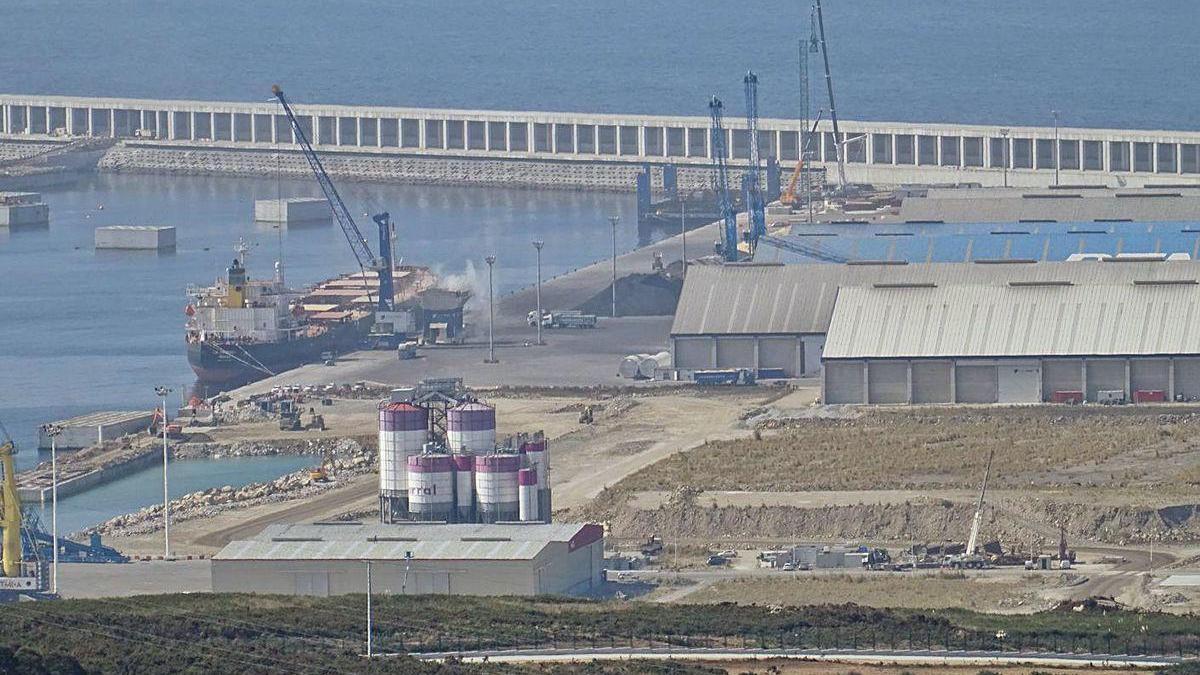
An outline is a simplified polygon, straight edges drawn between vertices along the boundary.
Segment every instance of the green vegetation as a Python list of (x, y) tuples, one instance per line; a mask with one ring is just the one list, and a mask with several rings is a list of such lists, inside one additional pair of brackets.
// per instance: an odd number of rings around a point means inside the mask
[[(426, 596), (375, 598), (375, 644), (378, 652), (435, 651), (511, 646), (709, 645), (863, 647), (945, 646), (950, 648), (1090, 650), (1196, 654), (1200, 648), (1200, 620), (1196, 616), (1067, 610), (1020, 616), (987, 615), (961, 610), (928, 611), (872, 609), (849, 605), (791, 608), (729, 605), (691, 606), (562, 599), (479, 598)], [(0, 672), (72, 672), (76, 663), (86, 672), (223, 672), (264, 673), (284, 670), (399, 673), (422, 672), (484, 672), (475, 666), (431, 664), (401, 655), (367, 662), (362, 659), (365, 609), (363, 596), (319, 598), (237, 595), (171, 595), (112, 600), (79, 600), (6, 606), (0, 633), (0, 658), (23, 659), (31, 665)], [(577, 672), (618, 672), (597, 663)]]

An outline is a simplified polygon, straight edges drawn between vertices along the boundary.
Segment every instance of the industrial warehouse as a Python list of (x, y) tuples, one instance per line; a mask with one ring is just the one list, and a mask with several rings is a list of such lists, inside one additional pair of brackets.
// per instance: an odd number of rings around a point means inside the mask
[(325, 523), (308, 525), (274, 525), (251, 540), (230, 542), (212, 561), (212, 587), (214, 592), (248, 592), (324, 596), (367, 592), (367, 562), (371, 562), (372, 592), (387, 594), (530, 595), (552, 594), (585, 595), (600, 587), (604, 544), (602, 527), (592, 524), (536, 524), (474, 525)]
[[(1164, 254), (1097, 260), (1058, 262), (1002, 261), (957, 263), (927, 263), (879, 262), (848, 264), (777, 264), (695, 265), (689, 271), (670, 333), (674, 369), (683, 380), (698, 370), (748, 368), (763, 376), (810, 377), (821, 375), (823, 362), (831, 357), (825, 347), (846, 288), (890, 289), (897, 288), (979, 287), (979, 293), (986, 298), (1006, 288), (1022, 286), (1081, 288), (1116, 285), (1142, 289), (1169, 287), (1186, 294), (1200, 278), (1200, 261), (1168, 259)], [(859, 325), (840, 328), (844, 340), (846, 331), (861, 331), (865, 337), (879, 326), (866, 318)], [(865, 396), (855, 396), (856, 389), (848, 389), (846, 397), (838, 395), (826, 402), (869, 402)], [(1133, 327), (1140, 320), (1127, 311), (1107, 319)], [(1086, 391), (1081, 382), (1064, 391)], [(1160, 388), (1166, 395), (1170, 388), (1164, 380)], [(947, 331), (961, 330), (952, 324)], [(1093, 386), (1102, 381), (1093, 376)]]

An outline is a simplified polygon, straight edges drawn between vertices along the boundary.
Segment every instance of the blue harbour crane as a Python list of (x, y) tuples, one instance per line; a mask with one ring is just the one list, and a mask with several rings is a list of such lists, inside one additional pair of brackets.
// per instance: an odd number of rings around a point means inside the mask
[(749, 219), (749, 239), (752, 250), (760, 237), (766, 235), (765, 210), (765, 202), (761, 182), (761, 173), (762, 165), (759, 145), (758, 122), (759, 117), (758, 110), (757, 77), (753, 71), (749, 71), (744, 78), (744, 88), (749, 144), (749, 170), (744, 174), (742, 183), (744, 200)]
[(372, 269), (378, 273), (379, 285), (377, 310), (383, 312), (394, 310), (394, 296), (392, 238), (392, 224), (388, 212), (378, 214), (372, 217), (379, 229), (379, 243), (380, 257), (376, 258), (343, 201), (313, 147), (308, 136), (279, 85), (272, 85), (272, 93), (279, 102), (289, 121), (296, 139), (352, 251), (361, 270)]
[(723, 222), (721, 252), (725, 261), (735, 263), (738, 259), (736, 213), (730, 196), (725, 135), (723, 124), (723, 104), (715, 94), (709, 102), (709, 108), (711, 123), (711, 142), (715, 168), (716, 189), (719, 208)]

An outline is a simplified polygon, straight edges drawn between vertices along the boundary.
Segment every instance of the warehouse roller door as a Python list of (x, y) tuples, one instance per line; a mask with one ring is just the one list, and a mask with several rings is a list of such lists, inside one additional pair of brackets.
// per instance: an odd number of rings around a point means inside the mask
[(1169, 380), (1170, 362), (1165, 359), (1130, 359), (1131, 398), (1135, 391), (1162, 391), (1165, 397), (1170, 395)]
[(998, 399), (998, 380), (997, 367), (993, 365), (964, 365), (958, 364), (955, 369), (955, 382), (957, 402), (962, 403), (996, 403)]
[(1125, 360), (1087, 360), (1087, 401), (1096, 402), (1098, 391), (1117, 390), (1124, 392), (1125, 388)]
[(917, 361), (912, 363), (912, 395), (914, 403), (952, 403), (951, 375), (951, 362), (927, 361)]
[(864, 403), (863, 378), (863, 362), (828, 362), (824, 364), (824, 403)]
[(711, 369), (715, 367), (713, 360), (713, 342), (711, 338), (684, 338), (680, 337), (673, 340), (674, 347), (673, 352), (674, 364), (675, 368), (692, 369)]
[(908, 399), (908, 367), (906, 362), (878, 361), (868, 363), (868, 403), (906, 403)]
[(764, 337), (759, 339), (759, 369), (774, 368), (782, 368), (787, 377), (795, 377), (800, 373), (797, 364), (799, 352), (799, 340), (795, 337)]
[(756, 368), (755, 357), (756, 338), (719, 337), (717, 339), (717, 350), (716, 367), (720, 369), (729, 368)]
[(1015, 362), (997, 364), (998, 386), (998, 394), (997, 401), (1001, 403), (1036, 403), (1041, 401), (1041, 368), (1037, 362)]
[(1200, 399), (1200, 358), (1176, 358), (1175, 363), (1175, 394), (1182, 396), (1186, 400), (1195, 400)]
[(1052, 401), (1055, 392), (1075, 391), (1082, 392), (1083, 388), (1082, 360), (1047, 360), (1042, 362), (1042, 396), (1044, 401)]

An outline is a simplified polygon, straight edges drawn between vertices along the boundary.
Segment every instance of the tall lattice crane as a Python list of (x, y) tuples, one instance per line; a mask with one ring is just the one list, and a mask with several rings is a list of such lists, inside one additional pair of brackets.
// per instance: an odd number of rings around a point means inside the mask
[(734, 262), (738, 260), (738, 239), (735, 210), (730, 196), (725, 135), (723, 124), (723, 104), (715, 94), (709, 102), (711, 142), (715, 169), (716, 191), (723, 222), (722, 237), (722, 255), (725, 261)]
[(753, 71), (749, 71), (744, 78), (744, 90), (749, 141), (749, 168), (743, 179), (743, 187), (744, 201), (749, 219), (749, 239), (752, 247), (756, 245), (760, 236), (766, 235), (765, 210), (765, 200), (761, 183), (761, 159), (759, 143), (758, 124), (759, 117), (758, 110), (757, 77)]
[(369, 268), (377, 271), (379, 282), (377, 305), (378, 311), (392, 311), (394, 307), (394, 290), (391, 242), (392, 225), (389, 214), (385, 212), (372, 217), (379, 228), (380, 259), (376, 259), (367, 241), (359, 229), (324, 167), (294, 111), (278, 85), (272, 85), (272, 93), (279, 102), (289, 121), (296, 139), (357, 261), (362, 272)]

